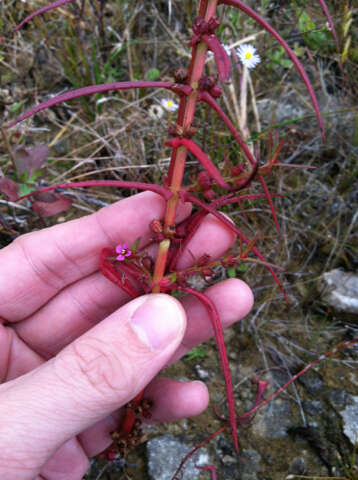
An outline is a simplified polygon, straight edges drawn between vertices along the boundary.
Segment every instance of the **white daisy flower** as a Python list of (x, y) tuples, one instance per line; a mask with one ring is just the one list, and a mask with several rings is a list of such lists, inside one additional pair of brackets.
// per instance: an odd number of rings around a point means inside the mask
[[(231, 56), (232, 50), (228, 45), (222, 44), (223, 47), (228, 55), (229, 56)], [(208, 50), (208, 54), (209, 56), (213, 56), (214, 55), (212, 51), (210, 50)]]
[(163, 108), (159, 105), (154, 104), (150, 106), (148, 110), (148, 113), (151, 118), (155, 120), (158, 120), (163, 116), (164, 112)]
[(261, 62), (260, 56), (256, 53), (256, 49), (253, 45), (249, 44), (243, 44), (236, 50), (241, 63), (249, 69), (251, 69), (255, 68), (257, 64)]
[(169, 99), (161, 99), (161, 104), (166, 111), (172, 112), (176, 111), (178, 109), (179, 105), (174, 102), (173, 100)]

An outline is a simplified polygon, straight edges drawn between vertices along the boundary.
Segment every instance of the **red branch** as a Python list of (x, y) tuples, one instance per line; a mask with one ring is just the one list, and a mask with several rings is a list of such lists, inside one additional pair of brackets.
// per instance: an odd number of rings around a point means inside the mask
[(130, 81), (126, 82), (114, 82), (112, 83), (89, 86), (63, 93), (38, 105), (26, 112), (10, 123), (8, 127), (12, 127), (19, 122), (43, 110), (64, 102), (77, 98), (110, 91), (113, 90), (122, 90), (148, 88), (162, 88), (170, 90), (178, 94), (188, 94), (192, 90), (191, 87), (183, 85), (178, 85), (172, 82), (137, 81)]
[(60, 184), (47, 187), (41, 189), (30, 193), (20, 197), (16, 200), (21, 200), (41, 193), (57, 189), (92, 187), (100, 186), (107, 187), (112, 187), (143, 190), (146, 191), (146, 190), (151, 191), (160, 195), (166, 200), (168, 200), (171, 198), (172, 194), (168, 189), (163, 186), (158, 185), (154, 184), (149, 184), (141, 182), (135, 182), (115, 180), (92, 180), (94, 181), (89, 181), (69, 183)]
[(238, 453), (238, 444), (237, 431), (235, 407), (233, 389), (228, 360), (226, 351), (225, 342), (223, 335), (223, 331), (217, 311), (214, 304), (208, 296), (189, 287), (182, 287), (181, 289), (194, 296), (203, 304), (207, 311), (211, 322), (218, 348), (220, 361), (225, 381), (229, 412), (229, 421), (231, 428), (235, 451)]

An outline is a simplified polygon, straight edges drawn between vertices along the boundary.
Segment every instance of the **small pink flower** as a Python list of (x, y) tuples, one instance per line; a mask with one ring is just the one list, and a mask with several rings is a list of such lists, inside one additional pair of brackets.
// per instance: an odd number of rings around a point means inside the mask
[(125, 257), (127, 257), (131, 255), (132, 253), (132, 251), (128, 249), (127, 244), (125, 243), (122, 244), (124, 245), (118, 245), (116, 248), (116, 253), (120, 254), (115, 258), (120, 261), (126, 260), (125, 259)]

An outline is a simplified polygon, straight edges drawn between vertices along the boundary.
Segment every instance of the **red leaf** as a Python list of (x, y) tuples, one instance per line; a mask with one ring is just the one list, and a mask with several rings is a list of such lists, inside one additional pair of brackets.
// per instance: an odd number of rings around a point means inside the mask
[(4, 177), (0, 177), (0, 192), (7, 196), (10, 201), (17, 201), (19, 197), (18, 192), (18, 185), (13, 181)]
[(20, 175), (27, 172), (29, 177), (37, 170), (41, 168), (45, 163), (49, 153), (49, 148), (45, 145), (40, 145), (31, 147), (20, 146), (14, 149), (14, 153), (16, 169)]
[[(214, 208), (210, 205), (202, 201), (194, 195), (187, 192), (182, 192), (182, 200), (191, 202), (197, 205), (218, 218), (231, 230), (236, 233), (241, 240), (247, 245), (249, 245), (250, 241), (236, 225), (235, 225), (225, 216), (219, 212)], [(276, 283), (279, 287), (285, 298), (288, 304), (290, 303), (287, 296), (285, 291), (272, 267), (270, 265), (266, 265), (266, 267), (270, 272), (274, 279)], [(257, 248), (253, 246), (251, 249), (260, 260), (267, 263), (267, 261)]]
[(212, 480), (217, 480), (217, 475), (215, 467), (211, 465), (207, 465), (209, 466), (196, 466), (197, 469), (201, 470), (205, 470), (210, 471)]
[(60, 188), (71, 188), (94, 187), (99, 186), (108, 187), (127, 188), (131, 189), (144, 190), (152, 191), (162, 196), (166, 200), (172, 197), (172, 193), (165, 187), (153, 184), (148, 184), (141, 182), (133, 182), (110, 180), (95, 180), (93, 181), (89, 181), (72, 183), (68, 183), (55, 185), (48, 187), (43, 188), (38, 191), (33, 192), (16, 198), (19, 200), (34, 196), (41, 193), (51, 191)]
[(210, 159), (200, 148), (195, 142), (189, 139), (185, 138), (174, 138), (166, 142), (165, 145), (172, 146), (173, 148), (177, 148), (182, 145), (186, 147), (200, 162), (209, 174), (216, 182), (219, 185), (223, 188), (230, 188), (222, 176), (219, 171)]
[(262, 17), (251, 8), (239, 0), (219, 0), (218, 4), (224, 4), (236, 7), (244, 12), (251, 17), (265, 29), (275, 38), (276, 38), (291, 59), (304, 82), (306, 86), (316, 113), (316, 114), (321, 131), (322, 138), (325, 139), (324, 128), (319, 106), (311, 83), (305, 70), (301, 63), (293, 51), (282, 37), (278, 33), (275, 29), (268, 24)]
[(39, 9), (31, 14), (27, 17), (16, 27), (15, 31), (18, 31), (21, 27), (32, 19), (41, 14), (45, 12), (59, 7), (66, 4), (75, 1), (73, 0), (57, 0), (57, 1)]
[(206, 309), (211, 322), (218, 348), (221, 367), (224, 375), (229, 413), (229, 421), (231, 428), (235, 451), (238, 453), (238, 444), (237, 431), (235, 407), (233, 388), (230, 372), (222, 326), (215, 306), (211, 299), (204, 294), (188, 287), (183, 287), (182, 290), (193, 295), (203, 304)]
[(69, 198), (59, 194), (60, 193), (40, 193), (36, 195), (36, 199), (33, 201), (32, 206), (33, 210), (40, 215), (45, 217), (55, 215), (64, 211), (68, 210), (72, 204), (72, 200)]
[(219, 76), (220, 81), (225, 82), (230, 78), (231, 74), (231, 62), (230, 58), (222, 45), (217, 37), (213, 35), (203, 35), (202, 40), (207, 44), (209, 49), (213, 52), (215, 59)]
[[(58, 104), (64, 102), (77, 98), (99, 93), (106, 92), (113, 90), (125, 90), (135, 88), (163, 88), (171, 90), (172, 88), (177, 90), (177, 85), (172, 82), (136, 81), (130, 81), (126, 82), (118, 82), (89, 86), (63, 93), (36, 106), (27, 112), (21, 115), (14, 121), (9, 124), (8, 127), (12, 127), (19, 122), (43, 110)], [(185, 93), (186, 89), (180, 89)]]

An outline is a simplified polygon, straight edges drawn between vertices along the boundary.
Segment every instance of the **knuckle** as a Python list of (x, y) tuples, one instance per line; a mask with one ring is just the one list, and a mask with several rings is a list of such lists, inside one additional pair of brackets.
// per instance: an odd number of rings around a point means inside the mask
[(120, 359), (113, 351), (106, 351), (102, 342), (94, 338), (86, 338), (86, 340), (76, 342), (72, 344), (72, 357), (75, 371), (79, 374), (81, 380), (102, 396), (106, 396), (115, 394), (117, 397), (120, 392), (128, 392), (131, 383), (129, 376)]

